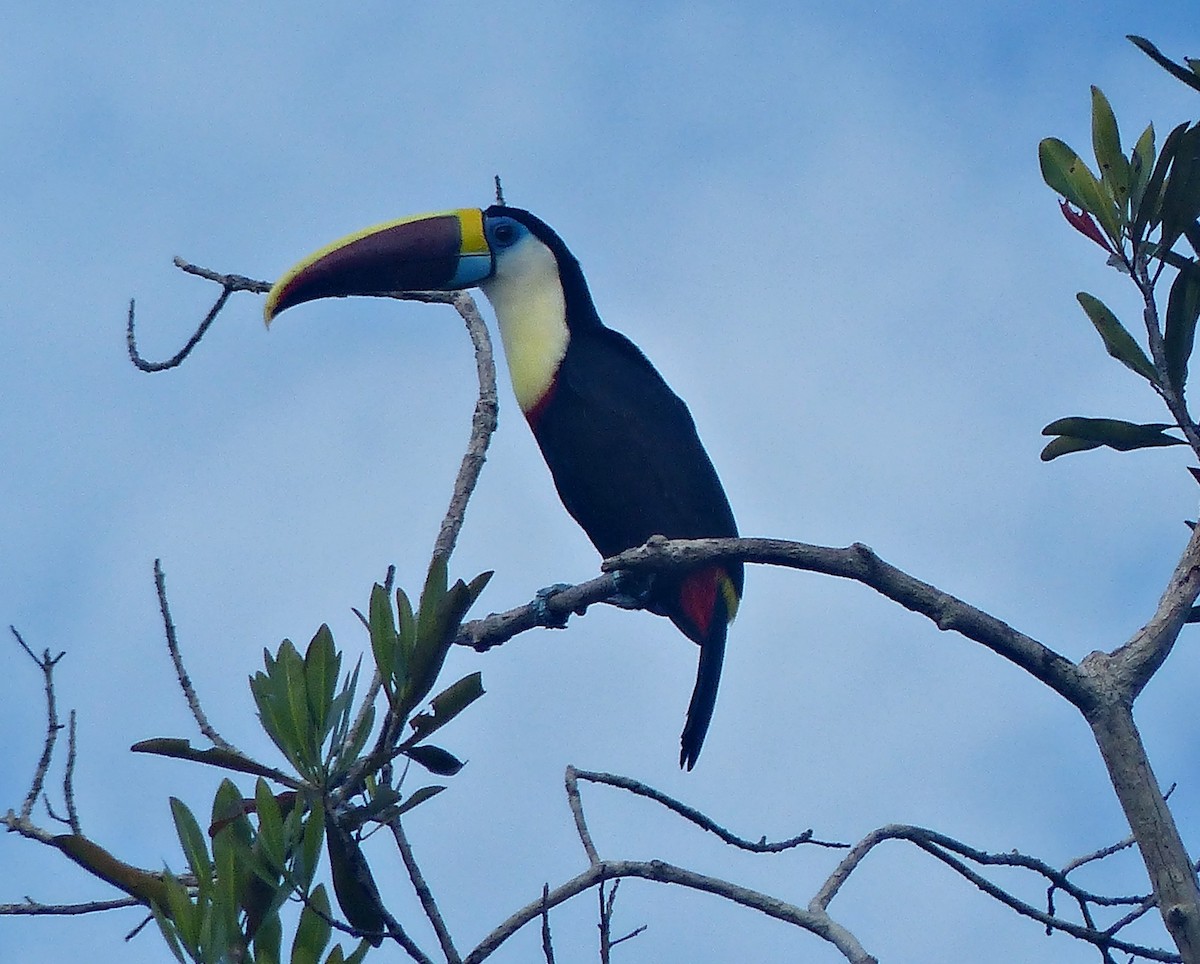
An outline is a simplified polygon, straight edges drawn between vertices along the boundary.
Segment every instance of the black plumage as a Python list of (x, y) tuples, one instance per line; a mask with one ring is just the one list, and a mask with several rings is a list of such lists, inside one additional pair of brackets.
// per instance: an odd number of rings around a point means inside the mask
[[(549, 391), (527, 415), (563, 504), (604, 557), (644, 543), (651, 535), (679, 538), (736, 536), (738, 531), (729, 502), (688, 409), (635, 344), (601, 322), (576, 259), (549, 226), (524, 210), (495, 206), (486, 215), (510, 217), (520, 221), (553, 252), (558, 263), (570, 340)], [(721, 671), (730, 608), (719, 585), (720, 576), (728, 577), (736, 600), (741, 598), (744, 576), (742, 563), (729, 563), (682, 575), (658, 574), (653, 584), (647, 608), (670, 618), (681, 631), (701, 647), (697, 678), (681, 743), (681, 764), (690, 769), (699, 753), (712, 713)]]

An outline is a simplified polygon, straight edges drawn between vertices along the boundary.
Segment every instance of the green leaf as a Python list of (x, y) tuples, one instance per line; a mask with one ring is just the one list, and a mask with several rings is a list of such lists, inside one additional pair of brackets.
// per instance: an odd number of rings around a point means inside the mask
[(307, 699), (311, 723), (318, 746), (322, 744), (330, 726), (331, 707), (335, 696), (337, 682), (340, 671), (340, 656), (336, 653), (331, 632), (326, 624), (322, 624), (310, 642), (304, 661)]
[(307, 684), (303, 660), (289, 639), (281, 646), (278, 662), (283, 672), (286, 689), (287, 703), (291, 724), (297, 739), (292, 747), (293, 761), (303, 774), (310, 775), (317, 764), (318, 752), (314, 739), (313, 727), (308, 708)]
[(163, 878), (166, 889), (167, 905), (164, 909), (175, 926), (176, 933), (184, 947), (191, 956), (198, 957), (201, 926), (202, 922), (200, 911), (191, 901), (185, 889), (173, 875), (165, 871)]
[(1162, 225), (1162, 236), (1159, 242), (1163, 249), (1169, 250), (1188, 226), (1194, 224), (1200, 214), (1200, 124), (1187, 129), (1179, 138), (1170, 171), (1162, 193), (1160, 214)]
[(1165, 70), (1178, 79), (1193, 89), (1200, 90), (1200, 80), (1194, 73), (1187, 70), (1161, 53), (1155, 45), (1145, 38), (1134, 35), (1127, 35), (1127, 38)]
[(1102, 443), (1062, 436), (1055, 438), (1045, 446), (1040, 455), (1041, 460), (1047, 462), (1067, 454), (1099, 448)]
[(174, 924), (157, 904), (151, 903), (150, 908), (162, 935), (173, 955), (180, 964), (188, 964), (181, 947)]
[(410, 746), (432, 734), (458, 715), (468, 706), (484, 694), (481, 673), (475, 672), (460, 679), (437, 695), (431, 702), (432, 713), (419, 713), (411, 721), (413, 732), (405, 746)]
[(352, 953), (350, 957), (346, 959), (346, 964), (361, 964), (370, 948), (369, 942), (363, 939), (359, 944), (358, 948)]
[(255, 789), (255, 803), (258, 820), (258, 829), (257, 840), (269, 862), (276, 868), (282, 868), (285, 864), (287, 844), (284, 838), (283, 818), (278, 802), (265, 780), (258, 779)]
[(1077, 299), (1102, 338), (1109, 354), (1130, 369), (1154, 384), (1159, 384), (1159, 376), (1149, 359), (1141, 348), (1112, 312), (1100, 300), (1085, 292), (1078, 292)]
[(431, 745), (417, 745), (405, 751), (405, 755), (436, 775), (445, 776), (455, 776), (465, 764), (455, 756), (442, 748)]
[(1117, 122), (1108, 100), (1098, 87), (1091, 86), (1093, 147), (1103, 183), (1108, 189), (1109, 195), (1120, 211), (1124, 212), (1129, 198), (1131, 179), (1129, 162), (1122, 152)]
[(413, 608), (408, 597), (401, 587), (396, 588), (396, 612), (399, 642), (404, 657), (406, 667), (411, 658), (415, 647), (416, 635), (416, 621)]
[(205, 749), (193, 748), (188, 740), (175, 738), (155, 738), (139, 742), (131, 746), (131, 751), (187, 760), (217, 767), (228, 770), (260, 776), (274, 777), (277, 772), (271, 769), (237, 753), (216, 747)]
[[(1155, 132), (1152, 122), (1145, 129), (1133, 149), (1130, 160), (1130, 197), (1129, 208), (1131, 220), (1136, 220), (1146, 188), (1153, 170), (1155, 154)], [(1135, 236), (1135, 241), (1140, 239)]]
[(291, 953), (291, 964), (319, 964), (321, 955), (330, 941), (332, 928), (327, 919), (331, 916), (331, 906), (323, 885), (318, 885), (313, 891), (309, 899), (311, 906), (304, 906)]
[(1044, 180), (1053, 189), (1077, 207), (1087, 211), (1095, 217), (1114, 245), (1119, 245), (1121, 238), (1119, 221), (1115, 204), (1106, 196), (1099, 182), (1082, 159), (1064, 142), (1056, 138), (1046, 138), (1039, 143), (1039, 159)]
[(467, 586), (469, 597), (468, 609), (478, 599), (494, 574), (494, 571), (485, 571), (474, 578)]
[(82, 835), (68, 834), (51, 837), (50, 843), (72, 860), (94, 876), (104, 880), (147, 905), (154, 903), (166, 910), (168, 899), (168, 889), (160, 877), (123, 862), (99, 845)]
[(218, 946), (225, 947), (232, 936), (240, 933), (238, 921), (240, 906), (239, 897), (242, 891), (248, 868), (239, 865), (237, 844), (233, 835), (222, 833), (214, 841), (214, 859), (216, 870), (216, 885), (213, 889), (211, 914), (214, 925), (219, 924), (225, 936), (215, 942)]
[(278, 915), (274, 914), (265, 918), (261, 924), (255, 931), (253, 936), (254, 958), (254, 964), (280, 964), (282, 940), (282, 925)]
[(1171, 288), (1166, 312), (1164, 342), (1168, 373), (1171, 385), (1177, 390), (1183, 390), (1188, 372), (1188, 363), (1193, 350), (1197, 320), (1200, 315), (1200, 268), (1194, 265), (1180, 270)]
[(1130, 230), (1131, 237), (1140, 240), (1147, 226), (1153, 226), (1159, 222), (1162, 187), (1168, 170), (1175, 155), (1177, 144), (1189, 125), (1185, 122), (1174, 128), (1168, 135), (1164, 142), (1135, 213)]
[[(1128, 451), (1141, 448), (1187, 444), (1181, 439), (1168, 435), (1163, 431), (1174, 427), (1166, 423), (1139, 424), (1117, 419), (1070, 417), (1054, 421), (1043, 429), (1042, 435), (1058, 435), (1093, 444), (1088, 446), (1104, 445), (1119, 451)], [(1081, 448), (1068, 449), (1075, 452)], [(1067, 454), (1063, 451), (1056, 454)]]
[(307, 891), (311, 884), (319, 864), (322, 844), (324, 839), (324, 821), (322, 813), (316, 809), (311, 809), (307, 812), (301, 844), (296, 853), (292, 868), (292, 873), (301, 891)]
[(439, 624), (441, 617), (442, 603), (447, 593), (447, 573), (448, 559), (442, 555), (436, 555), (431, 561), (421, 596), (416, 621), (416, 643), (418, 650), (428, 646), (431, 640), (440, 643), (441, 635)]
[(398, 679), (403, 680), (407, 671), (405, 656), (400, 647), (387, 591), (381, 584), (375, 584), (371, 590), (368, 621), (370, 639), (375, 662), (389, 699), (393, 697)]
[(430, 799), (444, 790), (445, 786), (435, 785), (430, 785), (418, 789), (407, 797), (396, 810), (396, 817), (404, 814)]
[(327, 815), (325, 820), (326, 844), (330, 860), (330, 871), (339, 906), (350, 924), (365, 935), (374, 946), (379, 946), (382, 942), (385, 925), (379, 893), (368, 864), (361, 851), (358, 841), (333, 818)]
[(170, 797), (169, 802), (177, 833), (191, 872), (196, 878), (202, 900), (211, 893), (213, 882), (213, 865), (209, 856), (204, 836), (192, 813), (182, 801), (174, 797)]

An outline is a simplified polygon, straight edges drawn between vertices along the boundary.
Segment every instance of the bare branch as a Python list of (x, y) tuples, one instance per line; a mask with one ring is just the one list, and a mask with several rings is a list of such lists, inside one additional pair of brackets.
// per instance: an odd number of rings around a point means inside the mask
[(526, 604), (507, 611), (464, 623), (454, 643), (471, 647), (481, 652), (503, 643), (515, 636), (534, 628), (564, 628), (570, 614), (582, 615), (591, 604), (612, 602), (613, 597), (619, 595), (616, 580), (611, 574), (605, 574), (583, 583), (555, 590)]
[(131, 361), (139, 370), (150, 373), (168, 370), (180, 365), (197, 345), (222, 309), (232, 293), (240, 291), (264, 293), (271, 289), (269, 283), (234, 274), (222, 274), (191, 264), (176, 256), (173, 263), (182, 271), (222, 285), (223, 291), (213, 306), (181, 350), (165, 362), (148, 362), (138, 352), (135, 333), (135, 301), (130, 299), (126, 328), (127, 348)]
[[(1174, 818), (1161, 792), (1133, 717), (1132, 704), (1109, 698), (1090, 714), (1085, 714), (1147, 869), (1164, 923), (1186, 962), (1200, 961), (1200, 919), (1196, 916), (1200, 903), (1200, 884)], [(1088, 658), (1085, 662), (1093, 670), (1102, 670), (1105, 661)]]
[(655, 536), (643, 546), (625, 551), (602, 562), (604, 571), (627, 569), (638, 571), (697, 565), (719, 560), (740, 560), (822, 573), (860, 582), (909, 610), (926, 616), (945, 632), (951, 630), (986, 647), (1023, 668), (1081, 709), (1092, 705), (1092, 692), (1083, 682), (1076, 666), (1069, 660), (993, 616), (883, 561), (868, 546), (858, 543), (842, 549), (776, 539), (706, 539), (669, 541)]
[(392, 832), (414, 888), (428, 919), (434, 930), (448, 964), (461, 964), (461, 958), (430, 889), (417, 863), (411, 846), (403, 830), (400, 818), (396, 817), (389, 821), (387, 825)]
[(76, 916), (132, 907), (143, 906), (142, 902), (131, 896), (117, 899), (70, 904), (45, 904), (29, 900), (21, 903), (0, 904), (0, 916)]
[(572, 813), (576, 829), (590, 864), (595, 865), (599, 863), (600, 859), (588, 829), (579, 791), (577, 778), (580, 773), (572, 766), (568, 765), (565, 772), (565, 784), (569, 807)]
[[(702, 829), (712, 833), (728, 844), (755, 853), (779, 853), (807, 843), (819, 847), (842, 849), (849, 848), (848, 844), (815, 840), (811, 829), (799, 835), (778, 842), (768, 842), (765, 837), (756, 842), (739, 837), (721, 826), (701, 812), (645, 784), (627, 777), (607, 773), (579, 770), (569, 765), (566, 779), (569, 798), (578, 798), (576, 778), (625, 790), (654, 801), (671, 810)], [(572, 801), (572, 812), (577, 809)], [(577, 817), (577, 827), (581, 817)]]
[(541, 933), (543, 954), (546, 964), (555, 964), (549, 917), (549, 884), (543, 884), (542, 897), (542, 928)]
[(552, 908), (608, 880), (633, 877), (710, 893), (800, 928), (830, 943), (852, 964), (878, 964), (877, 959), (866, 952), (855, 937), (823, 911), (806, 910), (769, 895), (659, 861), (601, 861), (565, 883), (530, 902), (491, 932), (464, 960), (464, 964), (480, 964), (524, 925), (542, 916), (544, 907)]
[(611, 922), (619, 880), (613, 882), (612, 888), (606, 901), (605, 886), (603, 882), (598, 886), (599, 918), (600, 964), (610, 964), (611, 958)]
[(1109, 656), (1093, 653), (1083, 661), (1080, 667), (1103, 687), (1116, 687), (1115, 698), (1131, 703), (1168, 656), (1200, 593), (1200, 528), (1193, 531), (1150, 621), (1124, 645)]
[(1043, 924), (1050, 930), (1058, 930), (1103, 949), (1111, 948), (1155, 961), (1178, 962), (1182, 958), (1170, 952), (1117, 939), (1115, 929), (1099, 930), (1092, 926), (1083, 926), (1041, 910), (1018, 898), (967, 866), (957, 855), (983, 865), (1013, 866), (1032, 870), (1046, 877), (1078, 900), (1103, 905), (1114, 905), (1140, 902), (1141, 898), (1110, 898), (1088, 893), (1069, 881), (1065, 874), (1039, 860), (1016, 852), (996, 854), (978, 850), (938, 832), (910, 825), (887, 825), (874, 831), (855, 844), (827, 879), (808, 906), (812, 910), (825, 910), (850, 875), (876, 846), (887, 840), (906, 840), (943, 862), (985, 893), (1019, 913)]
[(493, 352), (487, 328), (472, 298), (466, 292), (453, 292), (450, 302), (463, 319), (474, 346), (479, 392), (472, 419), (471, 435), (455, 481), (450, 503), (435, 543), (434, 554), (449, 557), (454, 549), (470, 497), (477, 483), (498, 418), (498, 400)]
[(260, 294), (265, 294), (269, 292), (272, 286), (271, 282), (263, 281), (236, 274), (224, 274), (199, 266), (190, 263), (176, 255), (173, 259), (173, 264), (184, 272), (216, 283), (232, 292), (239, 292), (243, 291)]
[(77, 754), (76, 729), (76, 713), (73, 708), (69, 713), (68, 732), (68, 754), (64, 774), (63, 785), (64, 797), (67, 809), (67, 822), (72, 832), (78, 835), (82, 835), (82, 831), (75, 801), (73, 781)]
[(41, 793), (49, 767), (51, 763), (58, 733), (62, 726), (58, 722), (53, 676), (54, 667), (64, 654), (61, 652), (52, 658), (47, 648), (41, 657), (35, 655), (15, 627), (10, 626), (10, 631), (21, 647), (38, 666), (43, 675), (46, 702), (47, 728), (42, 754), (39, 760), (28, 792), (22, 805), (19, 819), (23, 822), (28, 822), (37, 799)]
[(183, 663), (175, 628), (170, 614), (165, 587), (165, 578), (159, 558), (154, 561), (154, 574), (156, 590), (162, 616), (168, 648), (176, 671), (178, 680), (192, 714), (202, 734), (218, 747), (244, 756), (231, 744), (222, 737), (208, 721), (189, 676)]

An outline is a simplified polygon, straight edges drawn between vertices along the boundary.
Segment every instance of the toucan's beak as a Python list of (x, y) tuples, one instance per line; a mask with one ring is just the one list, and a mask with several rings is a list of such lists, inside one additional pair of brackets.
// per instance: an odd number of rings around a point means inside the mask
[(382, 295), (400, 291), (453, 290), (473, 286), (492, 275), (493, 258), (484, 233), (482, 210), (463, 209), (411, 217), (378, 225), (349, 235), (315, 252), (285, 273), (272, 287), (263, 312), (267, 325), (281, 312), (296, 305), (321, 298), (360, 295)]

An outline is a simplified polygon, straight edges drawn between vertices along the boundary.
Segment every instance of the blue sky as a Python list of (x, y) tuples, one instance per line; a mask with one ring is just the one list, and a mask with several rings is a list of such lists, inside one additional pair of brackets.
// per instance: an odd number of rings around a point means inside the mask
[[(474, 389), (468, 341), (448, 309), (365, 300), (305, 305), (264, 332), (258, 296), (238, 295), (185, 366), (160, 376), (137, 373), (124, 357), (124, 308), (136, 296), (145, 355), (173, 354), (216, 294), (170, 266), (171, 256), (268, 279), (317, 246), (363, 225), (424, 210), (487, 204), (498, 172), (510, 201), (544, 216), (581, 260), (603, 318), (641, 345), (691, 407), (745, 532), (831, 544), (865, 541), (891, 561), (987, 609), (1073, 658), (1116, 645), (1146, 620), (1195, 516), (1196, 491), (1176, 451), (1038, 462), (1041, 426), (1065, 414), (1162, 417), (1140, 381), (1108, 360), (1073, 298), (1087, 288), (1132, 320), (1136, 303), (1093, 246), (1069, 230), (1037, 173), (1036, 141), (1050, 133), (1086, 149), (1090, 82), (1106, 90), (1130, 139), (1152, 118), (1161, 134), (1195, 113), (1195, 100), (1123, 39), (1144, 33), (1176, 57), (1199, 51), (1191, 5), (913, 3), (869, 4), (484, 5), (148, 4), (8, 10), (0, 52), (5, 319), (0, 350), (0, 624), (15, 624), (34, 648), (64, 649), (58, 697), (80, 713), (79, 803), (86, 832), (138, 864), (178, 866), (166, 795), (206, 808), (213, 775), (126, 752), (139, 738), (194, 734), (162, 647), (150, 565), (161, 556), (188, 665), (215, 722), (235, 743), (265, 755), (244, 680), (284, 635), (304, 642), (323, 620), (351, 653), (364, 643), (352, 613), (390, 562), (407, 588), (419, 585), (466, 435)], [(1083, 723), (1051, 693), (991, 655), (855, 587), (810, 575), (754, 569), (733, 631), (716, 718), (697, 770), (677, 772), (677, 740), (695, 668), (694, 651), (664, 619), (596, 610), (565, 633), (532, 633), (488, 655), (454, 654), (450, 672), (482, 670), (489, 695), (446, 732), (445, 745), (471, 761), (448, 791), (413, 816), (410, 831), (464, 945), (539, 891), (583, 867), (560, 788), (565, 764), (628, 773), (681, 797), (748, 836), (856, 838), (883, 822), (916, 821), (993, 850), (1020, 848), (1057, 864), (1124, 836), (1122, 818)], [(833, 908), (883, 960), (1085, 961), (1095, 953), (1015, 919), (913, 851), (895, 845), (863, 869)], [(457, 576), (496, 569), (479, 612), (520, 604), (542, 585), (592, 576), (596, 554), (563, 510), (509, 393), (454, 564)], [(621, 925), (650, 924), (626, 960), (836, 959), (814, 939), (691, 896), (630, 883), (619, 904)], [(588, 795), (605, 856), (661, 857), (805, 903), (831, 863), (818, 853), (746, 861), (620, 795)], [(1198, 833), (1192, 648), (1183, 644), (1138, 704), (1144, 735), (1190, 840)], [(162, 960), (153, 934), (123, 945), (133, 914), (62, 922), (0, 920), (4, 959), (55, 960), (87, 947), (95, 962)], [(40, 678), (16, 645), (0, 645), (0, 806), (17, 805), (41, 744)], [(107, 897), (57, 856), (9, 835), (0, 841), (4, 900)], [(585, 898), (558, 919), (560, 947), (590, 953), (592, 902)], [(532, 931), (496, 960), (534, 960)], [(397, 882), (396, 913), (413, 921), (417, 912)], [(1134, 890), (1145, 885), (1132, 857), (1119, 867)], [(383, 855), (381, 879), (399, 881), (399, 864)]]

